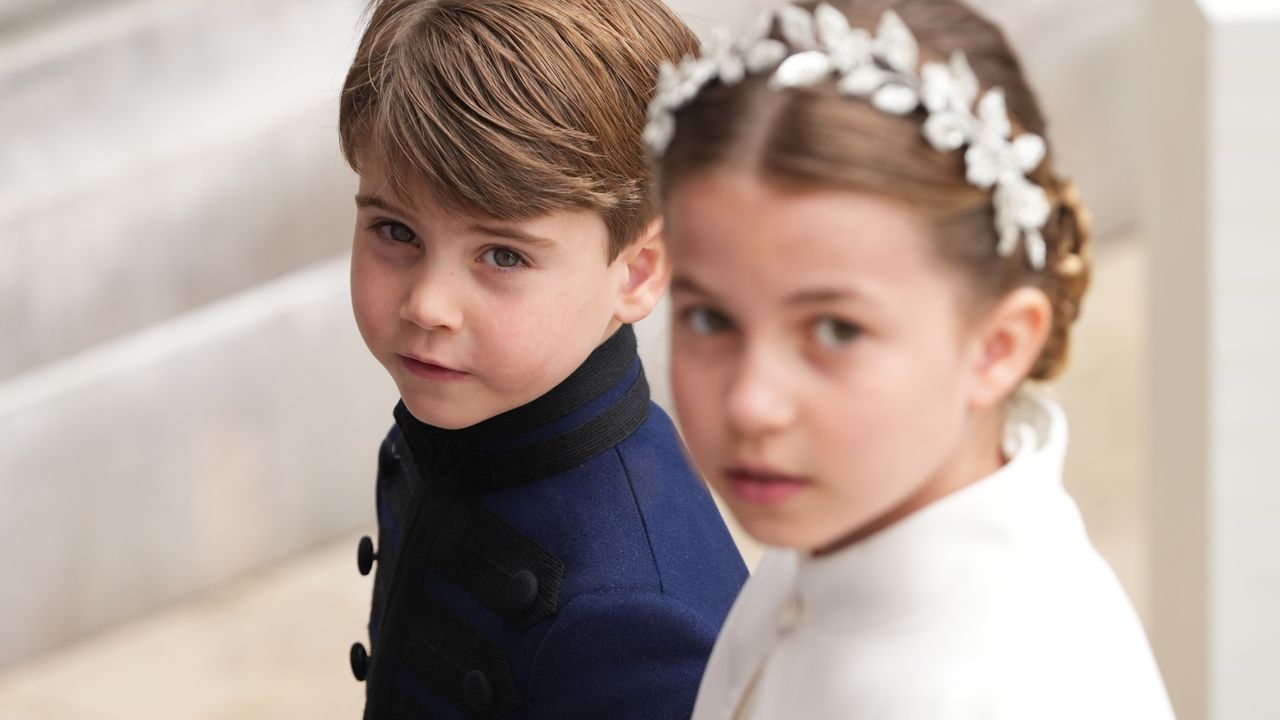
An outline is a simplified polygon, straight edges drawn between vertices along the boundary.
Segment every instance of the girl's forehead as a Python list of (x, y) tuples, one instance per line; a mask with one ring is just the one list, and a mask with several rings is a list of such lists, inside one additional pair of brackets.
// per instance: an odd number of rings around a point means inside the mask
[(694, 274), (708, 281), (745, 282), (759, 292), (789, 292), (797, 288), (859, 286), (871, 291), (881, 286), (910, 286), (936, 272), (930, 227), (905, 205), (879, 196), (835, 190), (802, 190), (774, 187), (747, 174), (729, 175), (708, 175), (680, 185), (668, 198), (667, 229), (676, 271)]

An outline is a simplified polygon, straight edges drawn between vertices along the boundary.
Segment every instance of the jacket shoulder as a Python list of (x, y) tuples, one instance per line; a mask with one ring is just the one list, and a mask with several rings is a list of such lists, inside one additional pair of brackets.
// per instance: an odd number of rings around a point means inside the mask
[(562, 608), (541, 638), (528, 673), (528, 709), (530, 718), (635, 718), (640, 719), (689, 718), (708, 654), (713, 646), (719, 623), (675, 597), (654, 591), (632, 588), (610, 588), (577, 595)]
[(661, 591), (683, 598), (693, 605), (708, 608), (722, 618), (749, 575), (730, 532), (705, 483), (692, 468), (683, 445), (671, 421), (661, 409), (655, 406), (644, 426), (615, 449), (650, 551)]

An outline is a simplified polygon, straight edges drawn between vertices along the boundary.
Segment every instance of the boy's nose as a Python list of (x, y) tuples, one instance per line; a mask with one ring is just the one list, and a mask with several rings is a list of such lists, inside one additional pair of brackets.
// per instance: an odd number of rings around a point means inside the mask
[(776, 368), (772, 368), (767, 360), (758, 352), (748, 352), (742, 359), (725, 398), (727, 419), (732, 430), (741, 437), (752, 437), (781, 431), (795, 420), (795, 404)]
[(440, 329), (457, 330), (460, 326), (462, 318), (461, 304), (458, 300), (457, 284), (459, 280), (450, 272), (424, 272), (415, 280), (400, 309), (401, 319), (428, 330)]

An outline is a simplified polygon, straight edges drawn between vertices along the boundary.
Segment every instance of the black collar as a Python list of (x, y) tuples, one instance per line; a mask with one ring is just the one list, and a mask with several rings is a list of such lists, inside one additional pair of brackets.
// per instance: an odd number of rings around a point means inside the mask
[(576, 371), (546, 394), (520, 407), (463, 429), (448, 430), (422, 423), (413, 416), (401, 400), (393, 414), (428, 494), (471, 494), (507, 487), (565, 471), (580, 465), (629, 437), (648, 415), (649, 389), (637, 354), (634, 330), (625, 324), (591, 354)]

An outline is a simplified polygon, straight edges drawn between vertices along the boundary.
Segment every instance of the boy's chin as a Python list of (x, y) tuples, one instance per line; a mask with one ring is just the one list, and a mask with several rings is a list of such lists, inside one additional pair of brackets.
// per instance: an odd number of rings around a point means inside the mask
[(474, 405), (469, 408), (444, 407), (439, 400), (416, 399), (408, 395), (402, 395), (402, 399), (406, 407), (413, 416), (422, 423), (447, 430), (456, 430), (472, 426), (500, 414), (506, 410), (477, 409)]

